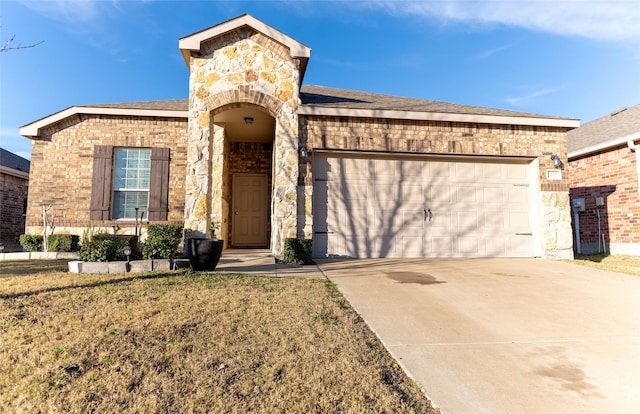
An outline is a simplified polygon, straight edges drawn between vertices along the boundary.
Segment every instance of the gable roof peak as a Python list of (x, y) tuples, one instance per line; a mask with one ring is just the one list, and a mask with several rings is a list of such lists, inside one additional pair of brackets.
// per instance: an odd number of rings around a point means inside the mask
[(305, 67), (310, 55), (310, 48), (268, 25), (249, 14), (247, 13), (191, 34), (179, 39), (179, 47), (186, 64), (190, 69), (190, 56), (192, 52), (201, 50), (201, 45), (211, 39), (239, 28), (247, 26), (284, 45), (289, 48), (291, 57), (300, 59), (305, 61)]

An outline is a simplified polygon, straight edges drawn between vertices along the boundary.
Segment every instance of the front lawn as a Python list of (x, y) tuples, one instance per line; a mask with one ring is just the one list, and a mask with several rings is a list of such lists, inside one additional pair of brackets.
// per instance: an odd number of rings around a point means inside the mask
[(595, 254), (593, 255), (576, 255), (574, 263), (599, 269), (623, 273), (640, 276), (640, 256), (620, 255), (615, 255)]
[(432, 413), (433, 409), (416, 384), (408, 378), (359, 316), (331, 283), (325, 280), (293, 279), (211, 273), (178, 272), (110, 275), (85, 275), (53, 270), (42, 271), (33, 263), (2, 262), (0, 266), (0, 412), (219, 412), (230, 413), (313, 412)]

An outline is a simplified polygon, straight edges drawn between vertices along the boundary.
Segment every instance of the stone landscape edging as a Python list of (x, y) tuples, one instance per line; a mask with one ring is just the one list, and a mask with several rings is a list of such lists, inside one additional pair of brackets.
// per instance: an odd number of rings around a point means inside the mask
[(180, 268), (184, 268), (186, 263), (187, 267), (189, 262), (184, 260), (176, 259), (151, 259), (147, 260), (133, 260), (129, 262), (123, 261), (101, 262), (86, 262), (78, 260), (72, 261), (68, 263), (70, 273), (96, 274), (99, 273), (105, 274), (114, 273), (134, 273), (154, 271), (168, 271)]

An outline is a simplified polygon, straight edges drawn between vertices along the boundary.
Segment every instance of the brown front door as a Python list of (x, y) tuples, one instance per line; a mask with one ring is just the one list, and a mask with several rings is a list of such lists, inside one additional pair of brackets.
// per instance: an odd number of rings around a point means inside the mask
[(268, 247), (268, 242), (267, 236), (268, 202), (267, 198), (268, 190), (268, 182), (266, 174), (233, 174), (232, 218), (232, 245), (242, 247)]

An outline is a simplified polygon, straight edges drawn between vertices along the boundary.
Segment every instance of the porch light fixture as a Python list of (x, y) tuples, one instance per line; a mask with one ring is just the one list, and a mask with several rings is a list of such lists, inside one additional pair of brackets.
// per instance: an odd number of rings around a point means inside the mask
[(254, 120), (254, 118), (252, 117), (245, 117), (244, 120), (245, 124), (248, 125), (252, 125)]
[(554, 163), (554, 167), (558, 169), (562, 169), (563, 168), (563, 164), (561, 160), (557, 155), (553, 154), (552, 154), (550, 158), (553, 162)]
[(0, 253), (3, 253), (5, 248), (4, 244), (0, 243)]
[(304, 145), (299, 148), (299, 156), (302, 158), (308, 158), (310, 154), (310, 152), (306, 146)]

